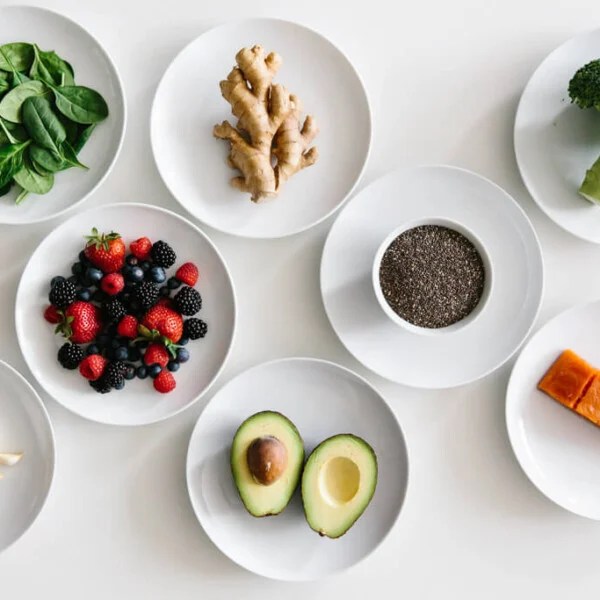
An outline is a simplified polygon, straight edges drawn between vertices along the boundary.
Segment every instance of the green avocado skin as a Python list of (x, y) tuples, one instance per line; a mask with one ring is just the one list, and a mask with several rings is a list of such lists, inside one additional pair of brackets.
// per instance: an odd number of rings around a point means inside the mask
[[(376, 489), (378, 476), (378, 466), (376, 453), (370, 445), (363, 439), (353, 434), (347, 433), (332, 436), (324, 440), (312, 450), (306, 462), (302, 476), (301, 490), (303, 506), (306, 520), (311, 529), (317, 533), (322, 537), (327, 537), (331, 539), (338, 539), (347, 533), (365, 511), (373, 497)], [(314, 466), (313, 463), (321, 450), (326, 447), (346, 440), (351, 440), (360, 447), (370, 456), (373, 464), (373, 470), (372, 474), (373, 483), (363, 501), (356, 512), (349, 514), (345, 523), (343, 530), (335, 533), (331, 533), (315, 525), (311, 513), (310, 498), (306, 491), (305, 481), (311, 476), (311, 472)]]
[[(247, 418), (239, 427), (234, 435), (230, 451), (230, 466), (233, 479), (240, 498), (247, 512), (254, 517), (259, 518), (278, 515), (284, 510), (289, 503), (300, 482), (305, 456), (304, 444), (299, 432), (293, 422), (279, 411), (266, 410), (254, 414)], [(277, 510), (270, 510), (265, 512), (256, 510), (251, 501), (252, 493), (244, 480), (245, 465), (239, 464), (241, 460), (246, 460), (245, 452), (236, 459), (236, 443), (242, 435), (256, 424), (265, 421), (276, 422), (283, 425), (289, 430), (290, 436), (295, 442), (294, 447), (287, 451), (293, 450), (296, 466), (289, 487), (285, 489)], [(295, 466), (288, 466), (289, 469)]]

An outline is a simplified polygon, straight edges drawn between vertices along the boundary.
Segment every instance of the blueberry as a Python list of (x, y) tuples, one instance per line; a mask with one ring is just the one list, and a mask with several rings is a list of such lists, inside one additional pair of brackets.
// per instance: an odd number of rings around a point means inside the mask
[(100, 349), (98, 345), (96, 344), (91, 344), (87, 347), (86, 351), (86, 355), (89, 356), (95, 354), (100, 354)]
[(170, 295), (171, 290), (166, 286), (163, 286), (159, 288), (159, 292), (161, 296), (165, 297), (169, 297)]
[(179, 348), (176, 354), (178, 363), (183, 363), (188, 361), (190, 357), (190, 354), (188, 350), (184, 348)]
[(100, 289), (98, 289), (93, 293), (92, 298), (92, 300), (96, 302), (101, 303), (105, 302), (108, 298), (108, 295)]
[(126, 264), (131, 266), (135, 266), (138, 265), (138, 258), (133, 255), (128, 255), (126, 258)]
[(183, 284), (177, 278), (173, 277), (172, 277), (168, 279), (167, 284), (168, 287), (173, 290), (178, 288)]
[(94, 267), (88, 267), (86, 270), (86, 277), (88, 278), (95, 283), (97, 283), (103, 278), (103, 274), (101, 270)]
[(118, 347), (114, 349), (113, 356), (115, 360), (124, 361), (128, 360), (129, 358), (129, 352), (127, 348), (123, 346), (118, 346)]
[(79, 276), (83, 274), (84, 272), (84, 267), (82, 263), (81, 262), (77, 262), (72, 265), (71, 270), (72, 274), (75, 275)]
[(82, 250), (79, 254), (78, 257), (79, 261), (85, 265), (87, 265), (89, 264), (89, 260), (85, 254), (86, 253)]
[(121, 344), (119, 340), (117, 339), (112, 339), (110, 342), (110, 347), (116, 350), (116, 349), (121, 347)]
[(125, 373), (124, 374), (124, 378), (127, 380), (131, 380), (135, 378), (136, 374), (136, 369), (134, 365), (130, 364), (129, 363), (126, 367)]
[(132, 268), (133, 267), (127, 264), (126, 264), (122, 267), (121, 272), (121, 273), (126, 279), (130, 275)]
[(136, 373), (137, 377), (141, 379), (145, 379), (148, 375), (148, 371), (146, 367), (147, 366), (142, 365), (137, 368)]
[(149, 341), (145, 340), (140, 340), (136, 342), (136, 345), (138, 349), (144, 349), (148, 347), (149, 343)]
[(176, 372), (180, 367), (180, 365), (179, 363), (172, 360), (167, 365), (168, 370), (172, 372)]
[(79, 276), (78, 277), (78, 283), (82, 286), (87, 288), (91, 287), (95, 285), (95, 282), (88, 278), (86, 273), (83, 274)]
[(106, 346), (110, 345), (111, 340), (109, 335), (105, 333), (101, 333), (97, 338), (97, 343), (101, 346)]
[(53, 277), (50, 284), (51, 288), (54, 287), (57, 283), (65, 281), (65, 278), (61, 276), (56, 276), (54, 277)]
[(141, 267), (136, 266), (131, 268), (131, 271), (128, 276), (129, 281), (136, 283), (143, 281), (144, 277), (144, 272)]
[(140, 360), (141, 358), (141, 353), (138, 347), (134, 346), (133, 346), (129, 348), (129, 360), (135, 362)]
[(150, 280), (158, 284), (163, 283), (166, 279), (166, 274), (164, 268), (159, 266), (153, 266), (149, 271), (150, 276)]
[(154, 378), (158, 376), (162, 369), (160, 365), (155, 363), (148, 367), (148, 373), (151, 378)]
[(151, 263), (148, 261), (141, 261), (139, 264), (139, 265), (144, 272), (149, 270), (151, 267)]
[(184, 346), (188, 344), (189, 340), (190, 339), (186, 337), (183, 337), (179, 340), (178, 344), (182, 346)]
[(71, 276), (66, 279), (75, 285), (79, 284), (78, 283), (78, 277), (74, 275), (71, 275)]
[(122, 390), (125, 386), (125, 379), (119, 379), (121, 380), (117, 381), (115, 385), (113, 386), (115, 390)]
[(90, 290), (86, 288), (81, 288), (83, 289), (78, 290), (76, 294), (77, 298), (82, 301), (88, 302), (91, 300), (92, 294)]

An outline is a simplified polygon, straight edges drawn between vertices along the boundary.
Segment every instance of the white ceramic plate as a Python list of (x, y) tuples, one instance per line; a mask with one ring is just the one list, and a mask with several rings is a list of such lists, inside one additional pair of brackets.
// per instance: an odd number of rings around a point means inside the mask
[[(530, 330), (537, 315), (543, 291), (543, 265), (540, 247), (535, 233), (525, 214), (508, 194), (490, 181), (468, 171), (448, 166), (428, 166), (395, 171), (370, 185), (353, 198), (336, 220), (325, 244), (321, 266), (321, 285), (325, 308), (333, 327), (344, 345), (364, 365), (387, 379), (419, 388), (447, 388), (468, 383), (489, 373), (505, 362), (518, 348)], [(371, 270), (378, 247), (388, 234), (404, 223), (423, 219), (446, 219), (456, 222), (474, 234), (487, 252), (493, 270), (493, 285), (485, 306), (474, 321), (451, 333), (424, 335), (411, 332), (395, 323), (385, 314), (377, 301), (372, 283)]]
[[(290, 358), (267, 363), (252, 368), (227, 383), (212, 399), (198, 420), (190, 441), (187, 462), (187, 480), (190, 497), (197, 516), (205, 531), (222, 552), (244, 568), (266, 577), (290, 581), (314, 580), (343, 570), (362, 560), (380, 544), (394, 525), (403, 504), (408, 481), (408, 455), (402, 431), (392, 411), (378, 392), (366, 381), (347, 369), (326, 361), (304, 358)], [(244, 419), (257, 412), (269, 409), (281, 412), (294, 422), (303, 438), (307, 455), (319, 442), (336, 433), (354, 433), (369, 442), (377, 454), (379, 474), (375, 495), (363, 515), (345, 535), (336, 540), (319, 537), (305, 522), (299, 490), (281, 515), (260, 519), (250, 516), (244, 509), (233, 482), (229, 462), (230, 443), (238, 427)]]
[(0, 471), (5, 476), (0, 482), (0, 553), (22, 536), (36, 519), (44, 504), (50, 489), (55, 467), (55, 447), (52, 427), (46, 410), (36, 392), (23, 376), (6, 363), (0, 361), (0, 452), (24, 452), (23, 459), (13, 467), (0, 466)]
[[(371, 136), (371, 120), (368, 99), (360, 78), (344, 54), (323, 36), (299, 24), (273, 19), (262, 18), (235, 21), (210, 30), (191, 43), (177, 56), (164, 75), (156, 93), (151, 118), (151, 141), (158, 169), (171, 192), (191, 214), (214, 228), (237, 235), (255, 238), (277, 238), (302, 231), (320, 222), (333, 212), (351, 192), (360, 178), (369, 152)], [(227, 77), (239, 48), (261, 43), (267, 51), (276, 50), (283, 58), (284, 64), (275, 79), (300, 97), (306, 110), (317, 118), (321, 131), (315, 141), (320, 157), (317, 163), (294, 176), (287, 184), (278, 198), (258, 205), (251, 202), (248, 195), (231, 188), (229, 181), (235, 174), (226, 164), (228, 145), (212, 136), (213, 125), (232, 118), (229, 104), (220, 95), (219, 82)]]
[(110, 116), (98, 126), (79, 156), (80, 160), (89, 167), (89, 171), (70, 169), (57, 175), (53, 189), (43, 197), (31, 195), (19, 207), (14, 204), (15, 190), (0, 199), (0, 223), (15, 224), (24, 224), (42, 221), (55, 217), (80, 204), (102, 183), (114, 165), (120, 150), (125, 131), (126, 115), (126, 105), (123, 88), (115, 65), (99, 42), (81, 26), (66, 17), (43, 8), (24, 6), (0, 7), (0, 44), (18, 41), (36, 43), (44, 50), (54, 50), (73, 65), (77, 84), (91, 87), (101, 93), (109, 106)]
[[(114, 425), (141, 425), (159, 421), (174, 415), (189, 406), (208, 390), (224, 365), (233, 342), (236, 313), (233, 284), (223, 258), (208, 237), (199, 229), (181, 217), (167, 210), (141, 204), (116, 204), (93, 209), (70, 218), (47, 236), (32, 255), (23, 273), (16, 297), (16, 326), (19, 343), (27, 364), (41, 386), (61, 404), (73, 412), (91, 420)], [(62, 369), (55, 356), (64, 338), (54, 335), (52, 326), (43, 320), (43, 310), (48, 303), (49, 281), (55, 275), (68, 274), (85, 242), (83, 236), (95, 226), (101, 231), (117, 230), (128, 243), (144, 235), (155, 241), (162, 239), (170, 243), (178, 255), (177, 265), (190, 260), (197, 265), (201, 274), (197, 287), (202, 295), (203, 306), (199, 316), (208, 323), (209, 331), (205, 339), (189, 342), (191, 358), (176, 374), (177, 388), (167, 395), (156, 393), (150, 379), (128, 381), (125, 390), (102, 395), (97, 394), (78, 373)]]
[(515, 454), (527, 476), (540, 491), (560, 506), (574, 513), (600, 521), (600, 430), (564, 407), (537, 389), (537, 385), (546, 371), (562, 351), (569, 348), (596, 367), (600, 367), (600, 349), (597, 342), (600, 337), (600, 300), (564, 311), (543, 326), (527, 343), (516, 362), (508, 385), (506, 401), (506, 417), (509, 436)]
[(555, 50), (545, 59), (532, 76), (523, 93), (517, 112), (514, 135), (516, 157), (522, 177), (530, 193), (541, 209), (558, 225), (578, 237), (600, 244), (600, 207), (593, 205), (577, 194), (586, 171), (600, 155), (600, 115), (594, 110), (583, 110), (570, 103), (568, 92), (569, 81), (577, 70), (592, 59), (600, 58), (600, 29), (573, 38)]

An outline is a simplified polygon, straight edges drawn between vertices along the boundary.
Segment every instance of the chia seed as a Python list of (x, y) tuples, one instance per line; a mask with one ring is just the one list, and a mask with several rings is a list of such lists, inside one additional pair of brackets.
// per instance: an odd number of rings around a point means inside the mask
[(462, 320), (474, 310), (482, 296), (485, 280), (485, 270), (481, 256), (471, 241), (457, 231), (443, 226), (433, 225), (423, 225), (405, 231), (393, 240), (382, 257), (379, 274), (381, 289), (388, 304), (401, 318), (416, 326), (433, 329), (445, 327)]

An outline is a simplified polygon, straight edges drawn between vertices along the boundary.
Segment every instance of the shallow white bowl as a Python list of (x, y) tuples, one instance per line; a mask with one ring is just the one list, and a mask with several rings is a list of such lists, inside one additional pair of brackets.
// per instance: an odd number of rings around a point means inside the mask
[(44, 50), (54, 50), (74, 67), (76, 84), (90, 87), (101, 93), (107, 102), (110, 112), (109, 117), (98, 125), (90, 139), (79, 155), (80, 160), (89, 167), (88, 171), (80, 169), (70, 169), (56, 175), (54, 187), (48, 194), (41, 196), (31, 195), (18, 207), (14, 202), (17, 193), (14, 188), (9, 194), (0, 198), (0, 223), (15, 224), (25, 224), (43, 221), (56, 217), (80, 204), (92, 194), (105, 179), (113, 167), (121, 148), (126, 126), (126, 103), (123, 87), (116, 67), (103, 47), (87, 30), (67, 17), (43, 8), (27, 6), (0, 6), (0, 44), (18, 41), (36, 43)]
[[(484, 246), (474, 233), (456, 221), (438, 218), (425, 218), (406, 223), (394, 229), (383, 241), (376, 252), (373, 264), (372, 277), (373, 287), (377, 300), (385, 314), (395, 323), (413, 333), (425, 335), (439, 335), (455, 332), (476, 320), (483, 310), (490, 295), (493, 283), (493, 273), (491, 260)], [(444, 227), (456, 231), (464, 236), (472, 243), (482, 259), (485, 274), (484, 287), (479, 301), (472, 311), (464, 318), (448, 326), (439, 328), (428, 328), (415, 325), (403, 318), (393, 310), (387, 301), (382, 291), (379, 277), (382, 259), (388, 248), (397, 237), (408, 230), (425, 225), (432, 225)]]
[(22, 375), (5, 362), (0, 361), (0, 452), (24, 452), (23, 459), (13, 467), (0, 466), (0, 471), (5, 476), (0, 482), (0, 553), (18, 539), (28, 530), (39, 514), (49, 493), (55, 469), (55, 445), (52, 427), (46, 410), (37, 393)]
[[(180, 52), (166, 71), (156, 92), (151, 117), (151, 139), (154, 155), (160, 174), (175, 198), (196, 218), (221, 231), (251, 238), (277, 238), (303, 231), (327, 218), (350, 194), (360, 179), (369, 153), (371, 138), (371, 118), (368, 98), (360, 77), (342, 52), (323, 36), (299, 24), (275, 19), (256, 18), (234, 21), (205, 32)], [(260, 204), (251, 203), (248, 195), (232, 188), (228, 182), (236, 173), (227, 164), (228, 144), (212, 136), (213, 125), (227, 119), (234, 122), (229, 104), (221, 97), (219, 82), (227, 77), (239, 48), (262, 44), (267, 51), (277, 51), (285, 61), (275, 80), (282, 83), (302, 100), (306, 112), (313, 115), (319, 124), (320, 132), (314, 143), (319, 149), (319, 159), (315, 165), (301, 171), (287, 182), (279, 197)], [(182, 98), (186, 98), (185, 109), (181, 106)]]
[(589, 202), (578, 194), (578, 190), (587, 170), (600, 155), (600, 113), (591, 109), (583, 110), (570, 103), (568, 92), (569, 81), (576, 71), (590, 60), (600, 58), (600, 28), (575, 37), (554, 50), (542, 63), (532, 76), (522, 95), (515, 120), (514, 141), (517, 161), (524, 182), (537, 204), (556, 224), (577, 237), (600, 244), (600, 207)]
[[(190, 441), (187, 460), (187, 484), (194, 511), (207, 534), (223, 553), (241, 566), (262, 576), (289, 581), (302, 581), (318, 579), (344, 570), (368, 556), (383, 540), (396, 522), (403, 504), (408, 482), (408, 454), (402, 430), (393, 412), (379, 393), (365, 380), (349, 370), (330, 362), (306, 358), (288, 358), (262, 364), (246, 371), (229, 382), (215, 394), (199, 418)], [(280, 411), (295, 423), (304, 441), (307, 454), (320, 442), (336, 433), (353, 433), (365, 439), (375, 450), (378, 462), (378, 483), (373, 499), (363, 515), (345, 535), (335, 540), (323, 538), (309, 528), (304, 517), (299, 490), (281, 515), (256, 519), (245, 511), (231, 476), (229, 453), (234, 434), (243, 420), (255, 413), (264, 410)]]
[(570, 348), (595, 367), (600, 367), (600, 300), (574, 307), (556, 316), (541, 328), (527, 343), (514, 366), (506, 393), (506, 420), (510, 441), (519, 463), (533, 484), (546, 496), (562, 507), (573, 513), (600, 521), (600, 429), (563, 406), (536, 388), (537, 384), (550, 366), (563, 350)]
[[(17, 291), (16, 306), (16, 327), (19, 344), (27, 364), (41, 386), (64, 407), (87, 419), (112, 425), (141, 425), (163, 420), (187, 408), (209, 389), (224, 366), (233, 342), (236, 316), (236, 305), (233, 284), (222, 256), (207, 236), (189, 221), (167, 210), (143, 204), (118, 204), (99, 207), (71, 217), (47, 236), (33, 253), (24, 271)], [(202, 295), (204, 305), (198, 316), (207, 322), (209, 329), (206, 338), (188, 343), (191, 358), (176, 374), (177, 388), (165, 396), (155, 391), (150, 379), (128, 381), (124, 390), (102, 395), (95, 392), (78, 372), (63, 369), (57, 361), (57, 351), (65, 339), (53, 334), (53, 327), (43, 319), (43, 311), (48, 302), (49, 282), (54, 275), (67, 275), (85, 243), (84, 237), (94, 226), (103, 231), (117, 230), (127, 243), (145, 235), (154, 241), (162, 239), (170, 243), (178, 255), (177, 266), (187, 261), (195, 262), (200, 271), (200, 279), (196, 287)]]

